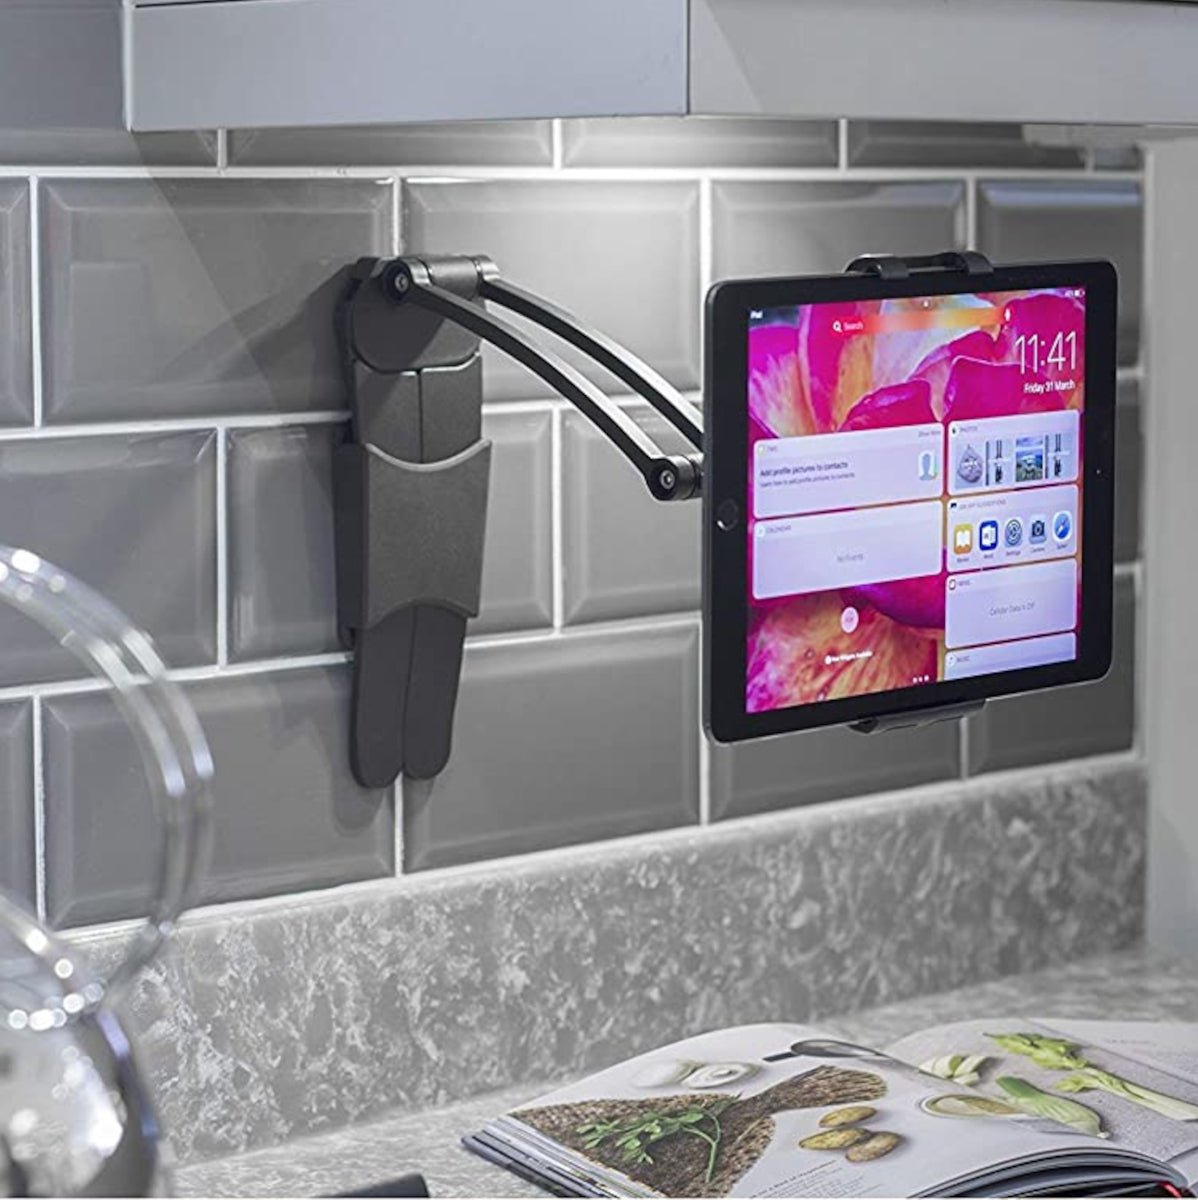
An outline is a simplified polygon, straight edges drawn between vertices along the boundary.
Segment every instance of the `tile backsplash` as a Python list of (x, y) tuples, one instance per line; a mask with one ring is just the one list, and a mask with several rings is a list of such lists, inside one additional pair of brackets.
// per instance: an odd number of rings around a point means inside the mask
[[(36, 549), (108, 594), (152, 633), (199, 709), (217, 758), (216, 848), (203, 899), (215, 903), (317, 888), (1134, 748), (1140, 463), (1141, 178), (1134, 150), (1112, 171), (1074, 149), (1036, 149), (1011, 126), (674, 119), (472, 123), (397, 129), (251, 130), (133, 138), (116, 130), (99, 82), (95, 122), (82, 110), (0, 131), (0, 540)], [(566, 305), (632, 347), (686, 392), (699, 388), (701, 299), (710, 280), (731, 274), (833, 271), (864, 250), (920, 252), (970, 244), (1000, 259), (1110, 255), (1121, 270), (1117, 665), (1107, 681), (1054, 696), (1009, 699), (969, 722), (867, 739), (842, 729), (730, 748), (703, 744), (698, 699), (699, 506), (658, 504), (588, 422), (513, 362), (486, 352), (484, 432), (495, 443), (481, 615), (470, 627), (453, 760), (437, 782), (390, 793), (360, 789), (347, 771), (348, 666), (335, 634), (330, 460), (347, 415), (331, 320), (346, 265), (361, 255), (423, 250), (489, 253), (513, 279)], [(0, 881), (57, 921), (71, 926), (135, 915), (142, 904), (153, 833), (135, 754), (109, 702), (48, 639), (7, 611), (0, 616)], [(661, 422), (591, 365), (592, 377), (659, 433)]]

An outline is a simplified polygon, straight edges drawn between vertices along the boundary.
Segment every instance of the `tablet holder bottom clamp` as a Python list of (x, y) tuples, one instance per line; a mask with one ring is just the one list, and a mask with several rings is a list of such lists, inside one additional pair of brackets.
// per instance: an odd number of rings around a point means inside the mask
[[(351, 436), (334, 454), (334, 490), (338, 624), (341, 643), (354, 653), (350, 759), (354, 775), (364, 787), (389, 787), (401, 773), (412, 779), (432, 779), (447, 763), (468, 619), (479, 613), (491, 446), (482, 436), (481, 342), (489, 342), (517, 360), (587, 415), (638, 470), (651, 494), (660, 501), (690, 500), (701, 492), (703, 431), (700, 414), (660, 375), (620, 345), (550, 302), (503, 280), (493, 262), (484, 256), (409, 256), (392, 259), (362, 258), (352, 268), (337, 311), (337, 334), (351, 405)], [(635, 420), (570, 363), (485, 307), (486, 300), (509, 310), (581, 351), (651, 405), (694, 447), (694, 453), (666, 454)], [(909, 258), (872, 254), (852, 260), (845, 271), (891, 279), (937, 270), (981, 275), (993, 270), (983, 255), (968, 251)], [(964, 716), (982, 707), (980, 702), (871, 717), (850, 726), (864, 733)]]

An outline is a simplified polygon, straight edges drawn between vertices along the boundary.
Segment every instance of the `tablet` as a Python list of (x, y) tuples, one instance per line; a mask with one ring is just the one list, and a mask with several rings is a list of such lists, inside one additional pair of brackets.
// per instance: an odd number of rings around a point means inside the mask
[(944, 271), (893, 279), (854, 275), (725, 281), (710, 289), (706, 309), (704, 534), (704, 704), (707, 732), (721, 743), (841, 723), (878, 724), (876, 720), (1099, 678), (1111, 657), (1116, 273), (1106, 261), (997, 267), (983, 276)]

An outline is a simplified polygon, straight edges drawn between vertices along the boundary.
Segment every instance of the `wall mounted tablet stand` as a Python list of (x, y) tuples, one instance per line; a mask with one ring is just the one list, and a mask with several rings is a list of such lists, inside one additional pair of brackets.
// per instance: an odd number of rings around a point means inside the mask
[[(993, 273), (993, 266), (985, 255), (975, 251), (950, 251), (928, 256), (901, 256), (870, 254), (855, 258), (845, 268), (845, 274), (870, 274), (885, 279), (907, 278), (913, 274), (925, 274), (935, 272), (955, 272), (973, 276), (982, 276)], [(918, 727), (942, 721), (962, 718), (982, 709), (987, 701), (979, 700), (959, 704), (935, 706), (896, 714), (870, 717), (850, 724), (849, 728), (862, 733), (883, 732), (896, 729)]]
[[(528, 368), (588, 416), (633, 463), (656, 500), (685, 500), (699, 495), (702, 475), (702, 422), (698, 413), (663, 378), (627, 350), (564, 310), (501, 279), (495, 264), (483, 256), (363, 258), (354, 266), (338, 312), (338, 330), (352, 409), (351, 439), (336, 452), (334, 469), (338, 613), (342, 643), (355, 651), (350, 765), (363, 786), (388, 786), (401, 772), (414, 780), (434, 777), (448, 761), (467, 619), (478, 614), (491, 446), (481, 435), (481, 341), (491, 342)], [(507, 308), (579, 349), (649, 403), (695, 447), (695, 454), (666, 455), (636, 421), (568, 362), (483, 306), (485, 301)]]

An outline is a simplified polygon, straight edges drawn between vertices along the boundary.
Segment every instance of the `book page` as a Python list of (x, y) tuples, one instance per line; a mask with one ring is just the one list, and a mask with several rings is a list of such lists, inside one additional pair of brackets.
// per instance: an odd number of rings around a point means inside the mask
[[(1001, 1081), (1014, 1079), (1081, 1104), (1099, 1117), (1109, 1146), (1132, 1149), (1165, 1163), (1198, 1150), (1198, 1075), (1192, 1073), (1198, 1064), (1198, 1028), (1182, 1026), (1154, 1026), (1147, 1022), (1117, 1023), (1003, 1017), (955, 1024), (913, 1034), (889, 1046), (890, 1052), (915, 1065), (952, 1055), (987, 1055), (977, 1087), (990, 1096), (1012, 1098)], [(1041, 1061), (1013, 1050), (990, 1035), (1026, 1034), (1051, 1040)], [(1060, 1087), (1063, 1082), (1076, 1080), (1086, 1084), (1084, 1092)]]
[(568, 1171), (570, 1158), (594, 1164), (590, 1177), (618, 1195), (823, 1197), (921, 1194), (997, 1165), (1064, 1151), (1102, 1149), (1100, 1141), (1029, 1118), (1011, 1109), (964, 1117), (936, 1107), (937, 1098), (958, 1091), (884, 1054), (822, 1038), (820, 1032), (791, 1025), (759, 1025), (715, 1032), (659, 1049), (552, 1093), (486, 1128), (531, 1153), (549, 1156)]
[(1163, 1070), (1175, 1078), (1198, 1085), (1198, 1024), (1143, 1021), (1115, 1021), (1063, 1020), (1054, 1018), (1044, 1022), (1066, 1037), (1087, 1045), (1110, 1050), (1134, 1061)]

